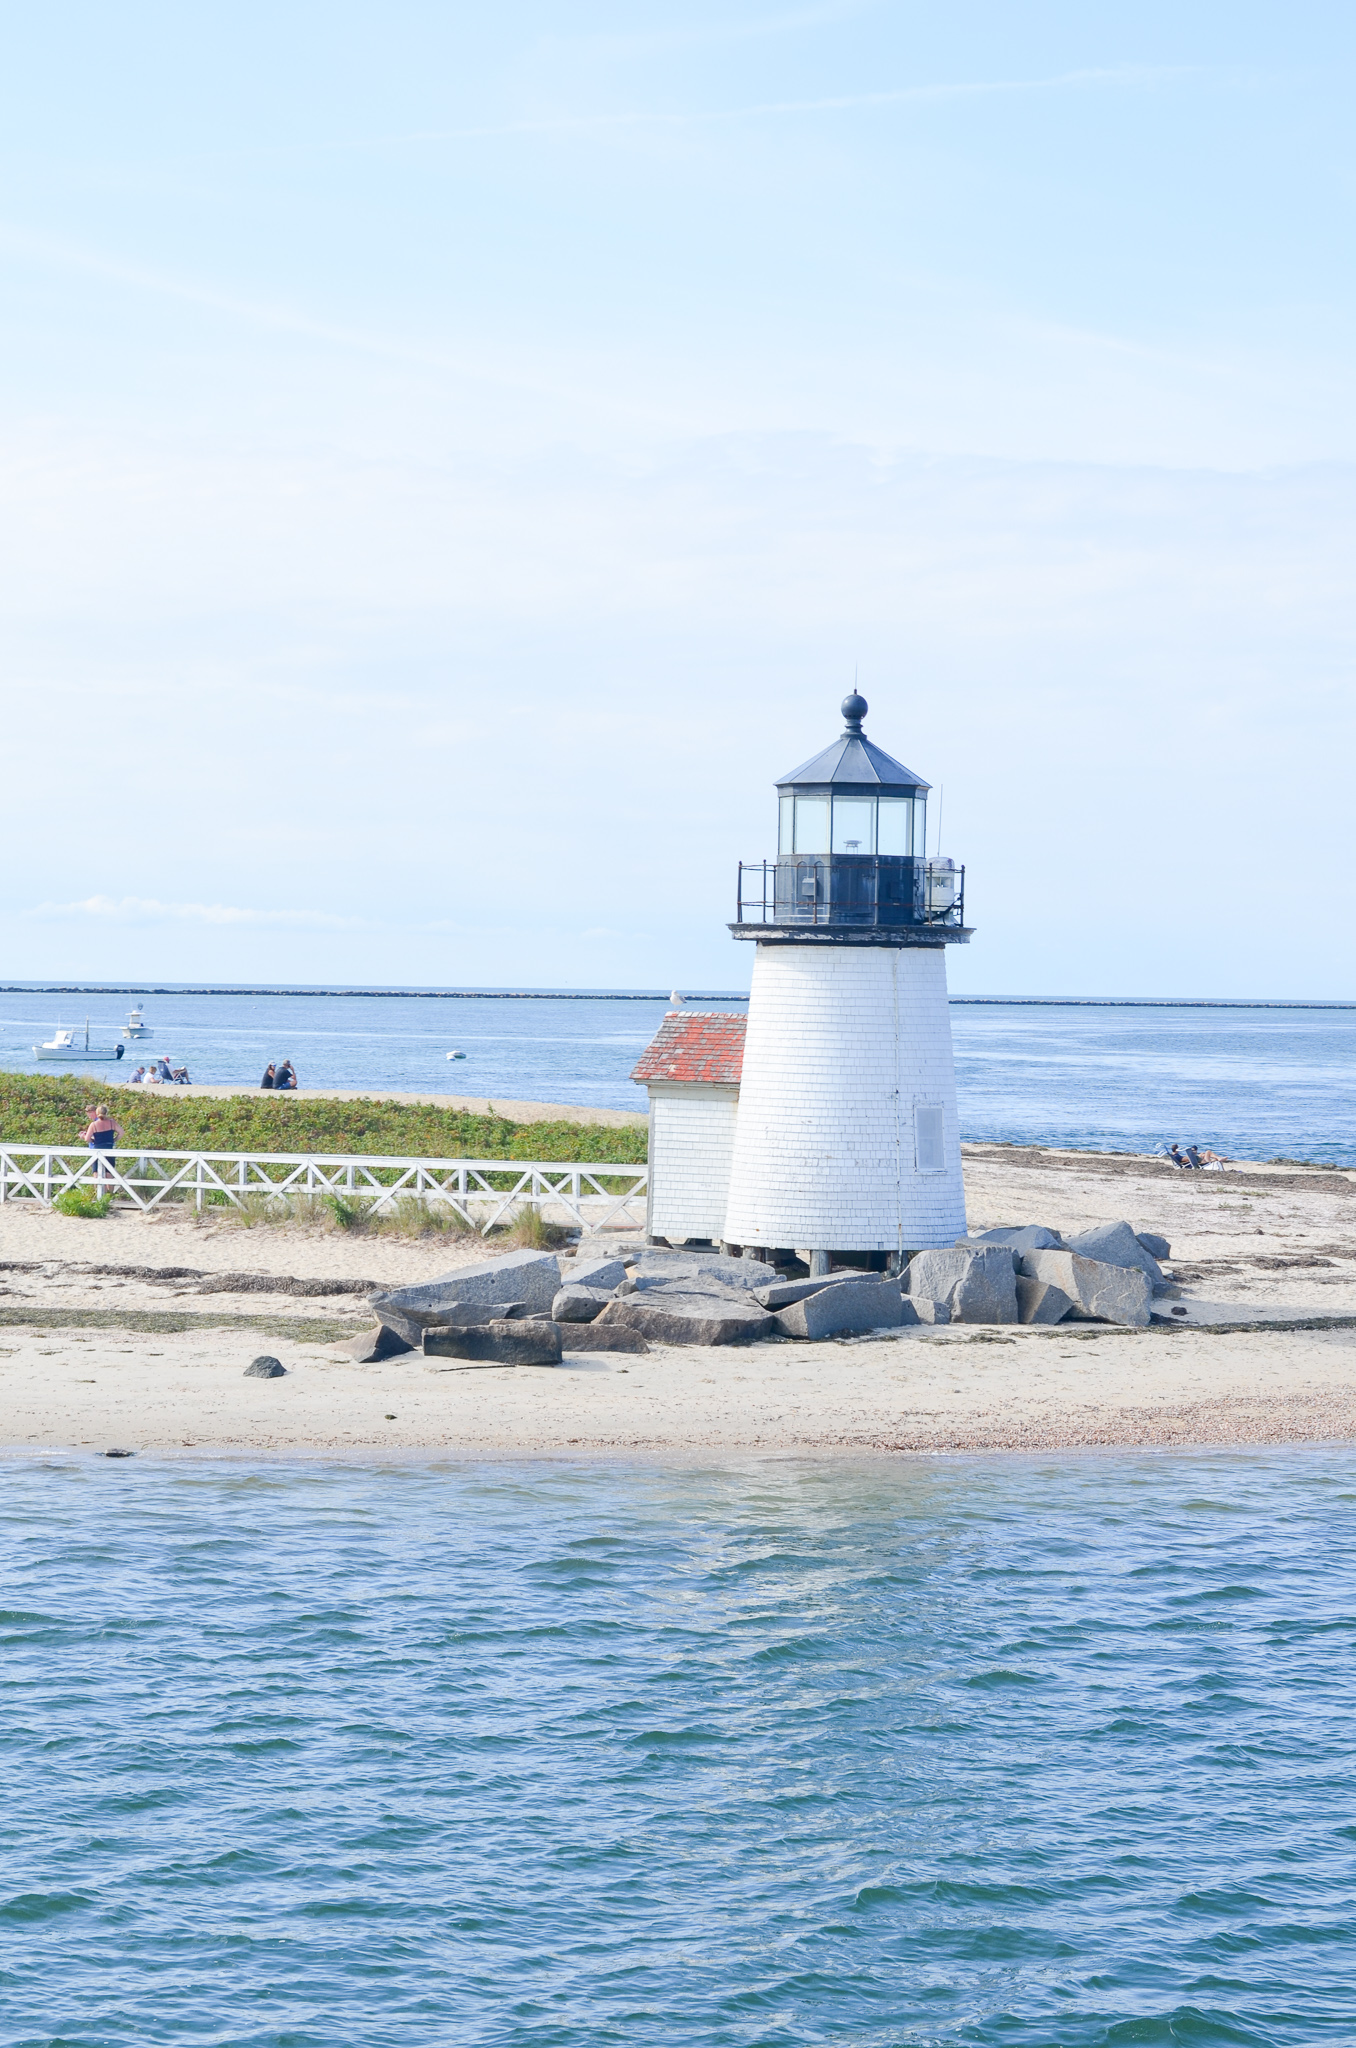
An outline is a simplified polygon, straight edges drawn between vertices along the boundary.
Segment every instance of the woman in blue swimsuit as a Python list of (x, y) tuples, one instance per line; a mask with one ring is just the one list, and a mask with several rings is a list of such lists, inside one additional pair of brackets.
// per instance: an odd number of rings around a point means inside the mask
[(115, 1147), (123, 1134), (122, 1127), (109, 1117), (107, 1105), (99, 1104), (86, 1128), (81, 1134), (82, 1142), (87, 1143), (97, 1159), (96, 1174), (100, 1195), (104, 1193), (106, 1175), (105, 1158), (112, 1165)]

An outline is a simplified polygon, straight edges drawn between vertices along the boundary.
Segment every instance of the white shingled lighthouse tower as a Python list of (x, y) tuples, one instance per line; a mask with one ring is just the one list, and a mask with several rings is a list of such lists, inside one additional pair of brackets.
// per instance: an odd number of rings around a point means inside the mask
[(827, 1271), (834, 1253), (900, 1254), (950, 1244), (966, 1229), (945, 964), (945, 945), (966, 942), (962, 872), (948, 859), (926, 857), (928, 784), (869, 741), (861, 728), (868, 704), (855, 692), (843, 701), (844, 731), (830, 747), (779, 781), (779, 841), (776, 861), (741, 865), (735, 937), (756, 945), (723, 1237), (741, 1247), (810, 1250), (812, 1270)]

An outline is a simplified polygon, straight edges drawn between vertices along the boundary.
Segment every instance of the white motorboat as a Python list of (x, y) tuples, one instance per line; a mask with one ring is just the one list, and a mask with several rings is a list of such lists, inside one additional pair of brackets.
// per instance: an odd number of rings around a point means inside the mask
[(126, 1041), (144, 1041), (153, 1037), (153, 1031), (144, 1022), (141, 1006), (136, 1006), (130, 1011), (127, 1022), (122, 1028), (121, 1037)]
[(39, 1061), (68, 1061), (73, 1063), (110, 1062), (124, 1058), (125, 1047), (121, 1044), (102, 1046), (90, 1044), (90, 1019), (85, 1019), (83, 1045), (76, 1044), (76, 1032), (57, 1026), (51, 1040), (32, 1046), (33, 1054)]

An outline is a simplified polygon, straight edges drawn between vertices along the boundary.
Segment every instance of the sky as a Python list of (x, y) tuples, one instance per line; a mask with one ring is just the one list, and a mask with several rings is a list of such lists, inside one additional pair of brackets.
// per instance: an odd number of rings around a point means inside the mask
[(831, 742), (853, 677), (871, 705), (866, 732), (940, 791), (941, 850), (966, 865), (971, 945), (948, 950), (958, 992), (1356, 998), (1352, 784), (1356, 399), (1353, 395), (1356, 14), (1333, 4), (869, 4), (349, 4), (0, 4), (0, 640), (7, 749), (0, 976), (548, 987), (747, 988), (753, 947), (730, 939), (737, 862), (775, 852), (775, 778)]

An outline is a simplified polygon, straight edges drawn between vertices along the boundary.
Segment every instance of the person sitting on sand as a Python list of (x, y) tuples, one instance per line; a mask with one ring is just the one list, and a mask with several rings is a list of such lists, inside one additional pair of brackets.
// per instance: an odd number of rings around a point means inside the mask
[(259, 1085), (263, 1089), (273, 1090), (277, 1085), (275, 1064), (270, 1063), (266, 1068), (263, 1076)]
[(89, 1146), (97, 1161), (96, 1170), (100, 1195), (104, 1194), (106, 1169), (105, 1160), (111, 1165), (115, 1147), (123, 1134), (122, 1127), (109, 1117), (107, 1105), (100, 1103), (94, 1111), (87, 1126), (81, 1133), (81, 1141)]
[(299, 1085), (295, 1070), (289, 1059), (277, 1069), (274, 1087), (281, 1089), (295, 1090)]
[(130, 1078), (129, 1086), (139, 1085), (145, 1080), (146, 1070), (144, 1065), (138, 1067)]

